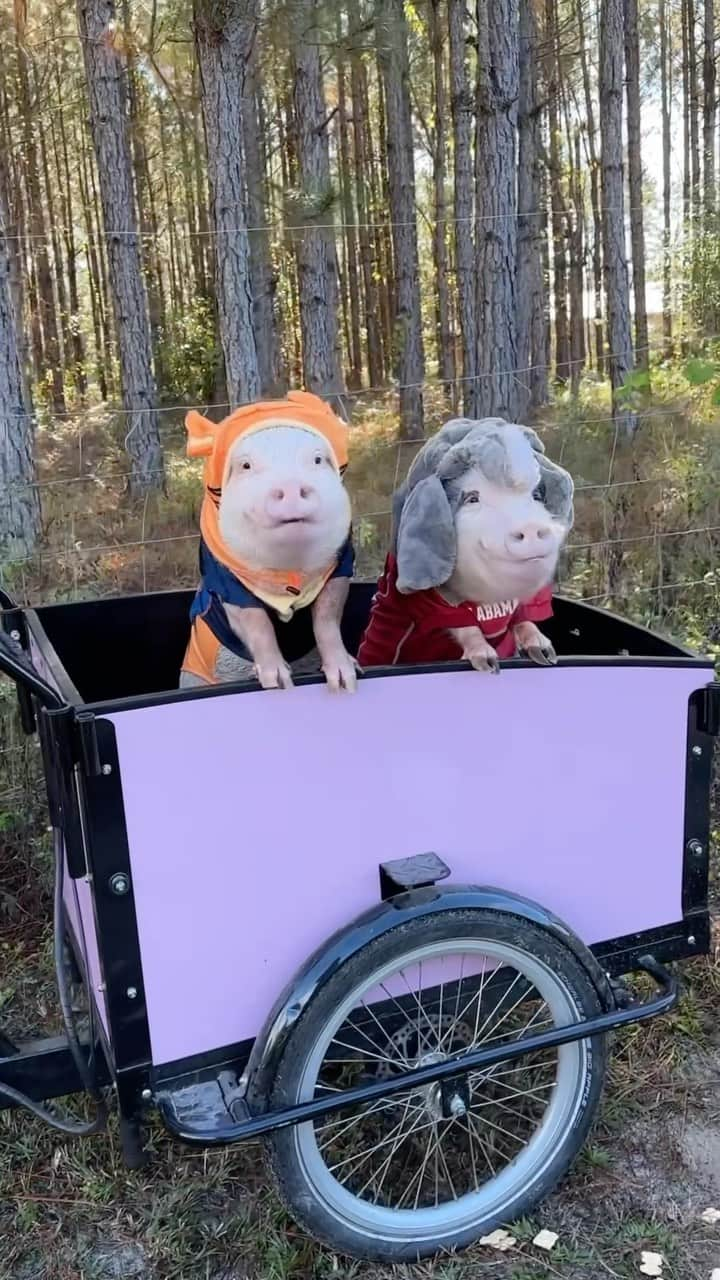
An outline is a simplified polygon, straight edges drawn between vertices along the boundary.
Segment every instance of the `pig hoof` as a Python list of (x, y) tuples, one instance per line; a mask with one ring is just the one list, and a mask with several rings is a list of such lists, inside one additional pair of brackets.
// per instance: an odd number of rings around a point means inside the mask
[(255, 671), (256, 677), (262, 689), (287, 689), (293, 687), (292, 676), (290, 670), (286, 666), (280, 667), (266, 667), (256, 666)]
[(496, 675), (500, 673), (500, 663), (497, 655), (479, 655), (469, 657), (469, 660), (474, 670), (482, 672)]
[(544, 666), (552, 666), (557, 664), (557, 655), (552, 647), (529, 646), (526, 652), (531, 661), (537, 665)]
[(332, 668), (324, 671), (325, 676), (328, 688), (331, 692), (339, 692), (343, 690), (351, 693), (356, 691), (357, 687), (357, 671), (355, 666), (342, 666), (344, 667)]

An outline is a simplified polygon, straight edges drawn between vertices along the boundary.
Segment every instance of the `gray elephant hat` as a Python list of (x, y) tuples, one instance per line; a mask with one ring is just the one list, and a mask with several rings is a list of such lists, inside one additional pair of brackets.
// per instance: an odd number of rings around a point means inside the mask
[(455, 514), (462, 500), (462, 478), (472, 469), (479, 468), (491, 482), (516, 488), (524, 482), (517, 470), (517, 450), (511, 447), (513, 435), (520, 431), (532, 446), (540, 472), (540, 482), (535, 493), (551, 516), (571, 528), (574, 518), (572, 478), (567, 471), (546, 457), (542, 441), (531, 428), (496, 418), (476, 420), (462, 418), (449, 421), (421, 449), (413, 461), (405, 481), (393, 496), (393, 526), (392, 543), (398, 566), (397, 588), (403, 595), (440, 586), (452, 575), (456, 560)]

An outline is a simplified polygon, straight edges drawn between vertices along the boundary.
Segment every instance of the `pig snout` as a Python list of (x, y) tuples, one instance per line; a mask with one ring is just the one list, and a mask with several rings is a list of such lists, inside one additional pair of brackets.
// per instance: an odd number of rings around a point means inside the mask
[(288, 480), (271, 487), (264, 504), (266, 514), (272, 522), (278, 524), (313, 520), (318, 512), (318, 497), (316, 489), (309, 483)]
[(505, 541), (506, 549), (512, 558), (520, 561), (544, 558), (548, 556), (555, 550), (556, 542), (552, 525), (549, 521), (541, 519), (533, 519), (517, 525), (508, 534)]

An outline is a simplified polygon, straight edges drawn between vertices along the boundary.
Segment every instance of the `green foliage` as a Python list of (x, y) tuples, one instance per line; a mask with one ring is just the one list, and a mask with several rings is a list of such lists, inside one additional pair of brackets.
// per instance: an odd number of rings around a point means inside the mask
[(717, 375), (719, 366), (715, 363), (701, 358), (692, 358), (684, 365), (684, 373), (689, 383), (693, 386), (699, 386), (705, 384)]
[(211, 303), (206, 298), (198, 298), (182, 310), (171, 313), (159, 347), (159, 363), (163, 371), (164, 390), (168, 396), (197, 403), (205, 403), (211, 399), (219, 354), (216, 338), (214, 311)]

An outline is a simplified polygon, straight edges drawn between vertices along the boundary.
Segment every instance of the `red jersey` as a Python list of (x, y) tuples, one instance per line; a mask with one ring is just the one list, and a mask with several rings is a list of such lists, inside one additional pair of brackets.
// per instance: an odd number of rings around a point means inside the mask
[(511, 658), (516, 650), (512, 627), (523, 621), (540, 622), (552, 617), (552, 585), (545, 588), (528, 601), (508, 600), (496, 604), (478, 605), (465, 602), (458, 605), (449, 604), (434, 588), (404, 595), (397, 590), (397, 565), (394, 556), (389, 555), (372, 603), (370, 617), (358, 651), (357, 659), (361, 667), (458, 661), (462, 655), (461, 647), (449, 633), (450, 629), (477, 626), (501, 658)]

